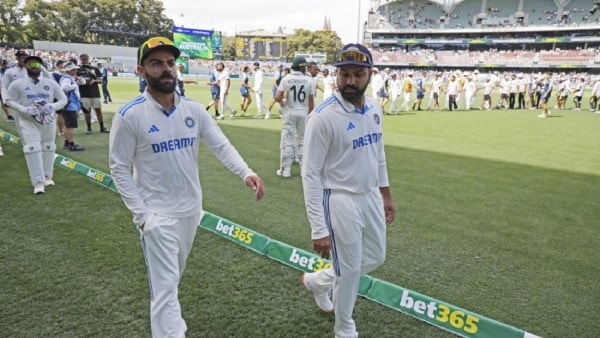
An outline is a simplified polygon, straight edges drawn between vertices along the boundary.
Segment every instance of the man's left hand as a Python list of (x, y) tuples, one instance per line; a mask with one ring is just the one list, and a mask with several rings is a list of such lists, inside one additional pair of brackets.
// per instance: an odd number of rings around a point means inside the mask
[(254, 175), (247, 177), (245, 180), (245, 184), (250, 187), (253, 191), (255, 195), (255, 199), (257, 202), (261, 200), (264, 194), (264, 184), (263, 180), (259, 177), (255, 175)]

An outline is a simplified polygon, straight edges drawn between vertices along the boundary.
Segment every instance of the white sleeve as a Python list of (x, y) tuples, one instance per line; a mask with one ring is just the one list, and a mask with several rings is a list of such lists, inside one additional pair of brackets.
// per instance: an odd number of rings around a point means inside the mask
[(199, 131), (200, 135), (199, 136), (206, 144), (211, 151), (223, 165), (235, 174), (244, 180), (249, 176), (256, 175), (249, 167), (221, 130), (216, 122), (204, 108), (200, 105), (200, 121), (201, 127)]
[(127, 120), (117, 113), (113, 117), (111, 132), (109, 136), (109, 165), (112, 178), (127, 208), (132, 212), (134, 224), (138, 227), (145, 223), (148, 213), (147, 207), (135, 182), (131, 171), (133, 157), (135, 153), (136, 141), (134, 132)]
[(326, 226), (323, 202), (324, 196), (324, 189), (321, 177), (330, 142), (328, 129), (323, 120), (317, 113), (308, 115), (304, 141), (304, 148), (302, 172), (302, 180), (306, 210), (309, 223), (311, 227), (311, 239), (320, 239), (330, 235)]
[(21, 105), (19, 100), (18, 81), (10, 84), (7, 91), (7, 95), (5, 98), (3, 95), (4, 102), (10, 107), (21, 113), (25, 113), (26, 106)]
[(0, 96), (5, 104), (9, 96), (8, 89), (10, 82), (9, 73), (11, 72), (6, 71), (4, 75), (1, 83), (0, 92)]
[(383, 137), (382, 139), (378, 144), (379, 149), (378, 166), (378, 183), (379, 187), (389, 187), (389, 182), (387, 170), (386, 156), (384, 146)]

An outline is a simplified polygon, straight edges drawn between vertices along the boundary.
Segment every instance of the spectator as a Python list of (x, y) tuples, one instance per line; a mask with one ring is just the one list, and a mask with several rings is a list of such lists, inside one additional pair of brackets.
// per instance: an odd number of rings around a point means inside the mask
[(92, 129), (91, 125), (92, 121), (92, 114), (95, 112), (96, 117), (99, 124), (101, 133), (109, 133), (109, 130), (105, 127), (102, 112), (102, 104), (100, 90), (98, 85), (102, 83), (102, 75), (101, 70), (90, 64), (89, 55), (85, 53), (80, 55), (80, 61), (81, 65), (78, 71), (77, 76), (86, 80), (85, 84), (79, 86), (81, 96), (82, 110), (83, 110), (87, 126), (87, 134), (92, 134)]
[(103, 104), (112, 103), (112, 100), (109, 92), (107, 86), (108, 86), (108, 82), (109, 70), (108, 66), (101, 63), (97, 63), (97, 68), (101, 69), (102, 81), (102, 91), (104, 99)]

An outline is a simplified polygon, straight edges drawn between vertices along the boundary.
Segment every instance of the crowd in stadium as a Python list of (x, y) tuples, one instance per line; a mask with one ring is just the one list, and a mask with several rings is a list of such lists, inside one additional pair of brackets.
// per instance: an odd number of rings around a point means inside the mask
[(465, 65), (470, 64), (474, 65), (485, 64), (518, 65), (528, 66), (543, 65), (592, 65), (600, 63), (600, 53), (597, 48), (590, 48), (586, 49), (562, 50), (525, 50), (513, 51), (492, 49), (485, 51), (450, 50), (436, 51), (432, 49), (421, 49), (413, 51), (408, 51), (400, 49), (375, 49), (372, 51), (375, 62), (382, 64), (429, 63), (449, 65)]
[[(545, 118), (549, 112), (542, 104), (548, 104), (559, 110), (572, 109), (578, 112), (585, 108), (598, 113), (597, 100), (600, 96), (600, 77), (580, 72), (563, 73), (543, 72), (524, 73), (520, 72), (501, 72), (481, 73), (477, 70), (471, 71), (452, 70), (440, 72), (434, 71), (424, 71), (416, 72), (411, 69), (394, 69), (386, 68), (381, 71), (375, 68), (371, 83), (371, 95), (378, 98), (386, 114), (399, 114), (413, 110), (432, 110), (509, 109), (545, 109), (538, 117)], [(582, 101), (585, 93), (589, 93), (589, 107)]]
[[(445, 51), (423, 50), (408, 52), (397, 50), (373, 50), (374, 62), (385, 67), (381, 72), (376, 69), (371, 83), (372, 95), (379, 98), (385, 112), (391, 114), (412, 110), (445, 110), (482, 108), (487, 109), (535, 109), (540, 107), (539, 102), (542, 97), (541, 88), (548, 84), (554, 95), (549, 98), (558, 101), (558, 97), (565, 97), (564, 101), (553, 105), (558, 109), (578, 109), (585, 108), (580, 102), (566, 100), (570, 97), (575, 98), (586, 90), (591, 92), (590, 109), (597, 112), (596, 98), (600, 96), (600, 77), (579, 71), (563, 72), (554, 72), (549, 78), (541, 71), (498, 71), (460, 70), (460, 65), (486, 63), (530, 65), (526, 62), (541, 64), (563, 63), (590, 64), (599, 54), (594, 48), (585, 50), (560, 50), (539, 52), (527, 51), (500, 51), (492, 50), (485, 52), (463, 51)], [(40, 56), (45, 62), (49, 70), (53, 70), (55, 62), (59, 60), (77, 60), (77, 56), (74, 52), (56, 51), (38, 51), (30, 50), (29, 53)], [(386, 64), (403, 64), (433, 62), (440, 64), (456, 65), (455, 69), (441, 71), (426, 69), (417, 71), (407, 67), (389, 69)], [(224, 61), (225, 66), (232, 75), (243, 73), (243, 69), (249, 65), (251, 61)], [(195, 59), (189, 59), (190, 68), (198, 67), (214, 70), (220, 61)], [(14, 63), (15, 49), (1, 49), (0, 54), (3, 62), (1, 72)], [(261, 61), (261, 68), (266, 76), (274, 76), (282, 62), (273, 61)], [(332, 81), (326, 83), (322, 72), (317, 76), (321, 89), (330, 86)], [(332, 67), (320, 65), (321, 70), (334, 75)], [(92, 55), (92, 63), (103, 61), (94, 59)], [(499, 102), (494, 101), (496, 97), (500, 98)]]

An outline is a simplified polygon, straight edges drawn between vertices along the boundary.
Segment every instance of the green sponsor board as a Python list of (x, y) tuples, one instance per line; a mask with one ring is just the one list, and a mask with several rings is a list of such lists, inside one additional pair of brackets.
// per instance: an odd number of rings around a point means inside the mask
[(86, 177), (92, 181), (108, 188), (114, 191), (116, 191), (114, 184), (110, 175), (89, 167), (83, 164), (68, 158), (61, 155), (55, 154), (55, 165), (73, 171)]
[(567, 64), (559, 64), (557, 65), (551, 65), (550, 68), (568, 69), (572, 69), (583, 68), (587, 67), (585, 65)]
[(401, 44), (422, 44), (426, 41), (423, 39), (399, 39), (398, 43), (399, 42)]
[(570, 40), (570, 38), (566, 37), (548, 37), (546, 38), (538, 38), (538, 41), (542, 43), (552, 43), (569, 42)]
[[(274, 240), (271, 240), (267, 252), (267, 257), (278, 261), (286, 265), (305, 272), (313, 272), (328, 268), (332, 265), (331, 261), (322, 258), (314, 254), (301, 249), (296, 248), (285, 243)], [(359, 288), (359, 293), (362, 297), (366, 295), (371, 286), (372, 277), (366, 275), (361, 277)]]
[(315, 255), (314, 254), (291, 246), (285, 243), (274, 240), (272, 240), (266, 253), (268, 257), (278, 261), (284, 264), (305, 272), (312, 272), (327, 268), (331, 266), (331, 262)]
[(438, 64), (430, 62), (429, 62), (421, 62), (417, 63), (409, 63), (409, 66), (414, 67), (434, 67)]
[(504, 338), (520, 338), (527, 337), (532, 338), (537, 336), (525, 332), (516, 328), (468, 311), (458, 307), (381, 280), (373, 279), (368, 293), (367, 298), (449, 331), (464, 337), (493, 338), (501, 337)]
[(467, 44), (490, 44), (491, 42), (491, 40), (487, 39), (466, 39), (465, 42)]
[(480, 68), (502, 68), (506, 66), (502, 64), (480, 64), (476, 66)]
[(0, 130), (0, 138), (16, 145), (19, 145), (20, 143), (20, 139), (17, 137), (13, 135), (2, 130)]
[(259, 233), (217, 216), (206, 211), (200, 223), (200, 226), (212, 232), (228, 239), (238, 244), (261, 254), (265, 254), (271, 239)]

